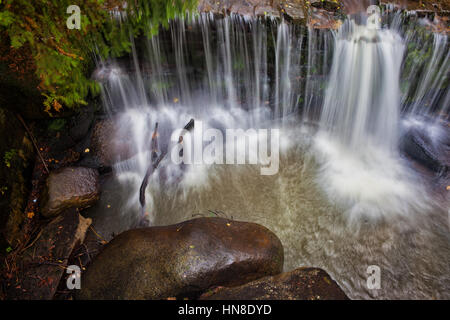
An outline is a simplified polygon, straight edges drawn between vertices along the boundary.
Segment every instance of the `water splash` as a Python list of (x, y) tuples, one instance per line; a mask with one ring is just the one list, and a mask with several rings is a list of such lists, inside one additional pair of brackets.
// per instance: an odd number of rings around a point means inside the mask
[[(188, 168), (164, 162), (151, 179), (146, 197), (150, 223), (156, 225), (172, 224), (218, 209), (237, 219), (261, 223), (275, 232), (281, 239), (285, 248), (286, 271), (306, 264), (325, 268), (351, 298), (449, 298), (449, 242), (446, 213), (440, 206), (448, 208), (448, 199), (439, 199), (431, 206), (429, 193), (436, 180), (420, 175), (399, 155), (397, 144), (403, 126), (402, 117), (409, 117), (406, 125), (417, 126), (439, 141), (443, 126), (429, 126), (410, 117), (412, 103), (421, 97), (414, 98), (416, 84), (398, 86), (410, 78), (422, 83), (426, 93), (445, 78), (444, 72), (425, 80), (429, 68), (439, 69), (446, 53), (438, 53), (444, 40), (424, 42), (423, 52), (431, 52), (430, 58), (414, 62), (409, 70), (400, 61), (412, 52), (410, 44), (422, 43), (397, 14), (388, 28), (375, 32), (349, 21), (337, 32), (310, 29), (272, 20), (234, 16), (218, 19), (207, 13), (188, 20), (172, 20), (170, 29), (148, 39), (140, 39), (133, 45), (130, 59), (106, 63), (95, 73), (104, 80), (103, 93), (104, 106), (122, 131), (131, 130), (130, 143), (137, 145), (137, 153), (130, 159), (121, 161), (114, 166), (115, 181), (108, 185), (100, 201), (104, 204), (116, 201), (107, 211), (103, 210), (99, 230), (109, 235), (107, 224), (117, 233), (135, 226), (132, 216), (140, 213), (138, 191), (150, 159), (149, 151), (152, 131), (158, 120), (160, 148), (167, 148), (171, 130), (181, 128), (192, 118), (202, 120), (207, 127), (219, 128), (282, 127), (282, 150), (279, 176), (261, 176), (253, 166), (193, 166)], [(367, 265), (378, 264), (383, 271), (383, 288), (375, 293), (366, 288)], [(434, 98), (432, 112), (426, 116), (434, 122), (438, 110), (445, 107), (449, 91)], [(439, 63), (430, 64), (433, 55), (442, 56)], [(358, 231), (349, 227), (349, 219)]]
[[(433, 57), (425, 67), (430, 76), (423, 75), (414, 101), (418, 107), (401, 108), (409, 94), (400, 92), (401, 67), (407, 46), (415, 37), (402, 37), (402, 21), (397, 14), (389, 27), (376, 32), (349, 19), (338, 31), (316, 30), (269, 19), (243, 17), (235, 15), (217, 19), (210, 13), (170, 22), (170, 29), (145, 40), (143, 47), (133, 43), (130, 64), (111, 63), (104, 76), (106, 80), (103, 90), (104, 103), (111, 115), (120, 110), (118, 118), (119, 126), (132, 127), (133, 134), (132, 141), (137, 147), (137, 156), (116, 165), (117, 174), (133, 178), (138, 187), (149, 162), (149, 141), (155, 123), (159, 122), (163, 131), (160, 140), (168, 141), (170, 131), (183, 127), (190, 118), (198, 119), (215, 128), (250, 128), (293, 125), (301, 115), (303, 122), (320, 128), (315, 140), (318, 160), (323, 165), (318, 180), (331, 202), (347, 207), (352, 216), (387, 216), (393, 212), (407, 215), (409, 211), (423, 210), (424, 197), (415, 197), (423, 191), (415, 187), (417, 177), (398, 155), (401, 110), (419, 110), (423, 99), (446, 101), (442, 94), (428, 97), (429, 88), (445, 82), (444, 70), (435, 74), (435, 69), (444, 64), (446, 40), (437, 35), (432, 49)], [(204, 178), (198, 168), (184, 174), (172, 167), (163, 179), (177, 183), (186, 176), (193, 186), (195, 173)], [(199, 178), (196, 187), (205, 181)]]
[(322, 128), (316, 139), (316, 146), (322, 166), (318, 180), (332, 202), (345, 208), (351, 220), (357, 220), (362, 217), (378, 219), (392, 217), (398, 214), (406, 216), (418, 211), (427, 211), (427, 200), (421, 188), (417, 187), (415, 175), (400, 157), (398, 151), (398, 145), (400, 125), (400, 68), (404, 53), (404, 41), (397, 32), (389, 29), (377, 30), (364, 25), (358, 25), (353, 21), (347, 21), (340, 29), (336, 37), (333, 64), (320, 122)]

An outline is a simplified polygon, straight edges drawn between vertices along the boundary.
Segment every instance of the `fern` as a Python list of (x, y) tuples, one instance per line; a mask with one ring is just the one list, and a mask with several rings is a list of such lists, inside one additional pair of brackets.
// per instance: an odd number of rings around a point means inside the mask
[[(136, 0), (132, 1), (118, 0), (42, 0), (38, 1), (22, 0), (2, 0), (0, 4), (0, 31), (4, 30), (9, 37), (11, 46), (17, 48), (29, 43), (36, 68), (36, 75), (41, 82), (39, 88), (45, 98), (44, 105), (46, 111), (51, 114), (63, 106), (72, 107), (86, 104), (86, 97), (90, 94), (96, 96), (99, 92), (99, 86), (88, 77), (94, 66), (92, 57), (94, 54), (104, 58), (121, 56), (131, 50), (130, 36), (135, 37), (142, 33), (153, 35), (157, 33), (160, 26), (168, 27), (168, 20), (195, 8), (198, 0), (189, 0), (185, 1), (177, 0)], [(81, 8), (81, 30), (71, 30), (66, 27), (66, 20), (69, 16), (66, 12), (67, 7), (74, 4)], [(117, 9), (128, 18), (120, 22), (112, 17), (109, 11), (113, 8)]]

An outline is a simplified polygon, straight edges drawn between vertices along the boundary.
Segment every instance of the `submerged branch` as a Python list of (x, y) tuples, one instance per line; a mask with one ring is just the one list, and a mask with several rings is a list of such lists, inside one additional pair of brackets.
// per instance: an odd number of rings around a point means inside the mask
[[(145, 204), (145, 191), (148, 184), (148, 180), (152, 173), (156, 170), (158, 166), (165, 156), (166, 156), (167, 152), (162, 152), (158, 157), (157, 153), (158, 143), (157, 139), (158, 135), (157, 131), (158, 127), (158, 123), (155, 124), (155, 129), (152, 135), (152, 162), (147, 170), (141, 185), (140, 190), (140, 194), (139, 198), (142, 210), (144, 216)], [(194, 127), (194, 119), (191, 119), (185, 126), (183, 129), (189, 131)], [(183, 140), (183, 136), (181, 134), (179, 138), (178, 144), (181, 144)]]

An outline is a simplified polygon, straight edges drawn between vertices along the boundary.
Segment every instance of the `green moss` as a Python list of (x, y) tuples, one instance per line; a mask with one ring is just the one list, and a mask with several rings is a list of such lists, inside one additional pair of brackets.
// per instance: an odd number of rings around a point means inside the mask
[(4, 164), (7, 166), (5, 167), (11, 168), (11, 164), (13, 160), (17, 154), (17, 150), (15, 149), (10, 149), (10, 150), (5, 152), (4, 157)]
[(52, 121), (51, 122), (48, 127), (48, 130), (53, 131), (60, 131), (65, 125), (67, 120), (60, 118)]

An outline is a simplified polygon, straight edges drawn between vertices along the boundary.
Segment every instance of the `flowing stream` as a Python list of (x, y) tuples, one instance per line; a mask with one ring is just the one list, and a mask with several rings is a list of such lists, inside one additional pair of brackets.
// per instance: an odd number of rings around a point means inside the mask
[[(176, 165), (167, 157), (151, 177), (146, 195), (145, 218), (149, 225), (167, 225), (200, 216), (220, 216), (259, 223), (271, 229), (282, 241), (285, 251), (285, 271), (304, 266), (320, 267), (327, 271), (351, 298), (450, 298), (450, 197), (442, 186), (448, 184), (448, 175), (435, 175), (414, 164), (399, 152), (399, 140), (406, 126), (426, 127), (437, 140), (449, 134), (441, 124), (448, 124), (449, 93), (446, 84), (449, 68), (447, 36), (429, 32), (427, 41), (404, 23), (401, 16), (388, 17), (380, 30), (347, 19), (338, 31), (313, 29), (274, 20), (233, 16), (217, 19), (208, 13), (171, 22), (170, 29), (152, 38), (136, 39), (130, 59), (100, 63), (98, 72), (104, 80), (103, 93), (105, 108), (121, 128), (131, 131), (130, 142), (139, 149), (135, 157), (117, 162), (111, 175), (104, 180), (101, 201), (88, 211), (98, 231), (107, 238), (137, 225), (142, 219), (139, 201), (139, 188), (150, 161), (150, 142), (157, 121), (160, 148), (169, 150), (172, 131), (181, 128), (192, 118), (210, 129), (280, 129), (280, 171), (274, 175), (261, 175), (259, 165), (226, 165), (216, 164)], [(367, 288), (367, 268), (374, 265), (381, 269), (381, 289)], [(415, 51), (427, 52), (427, 59), (409, 58)]]

